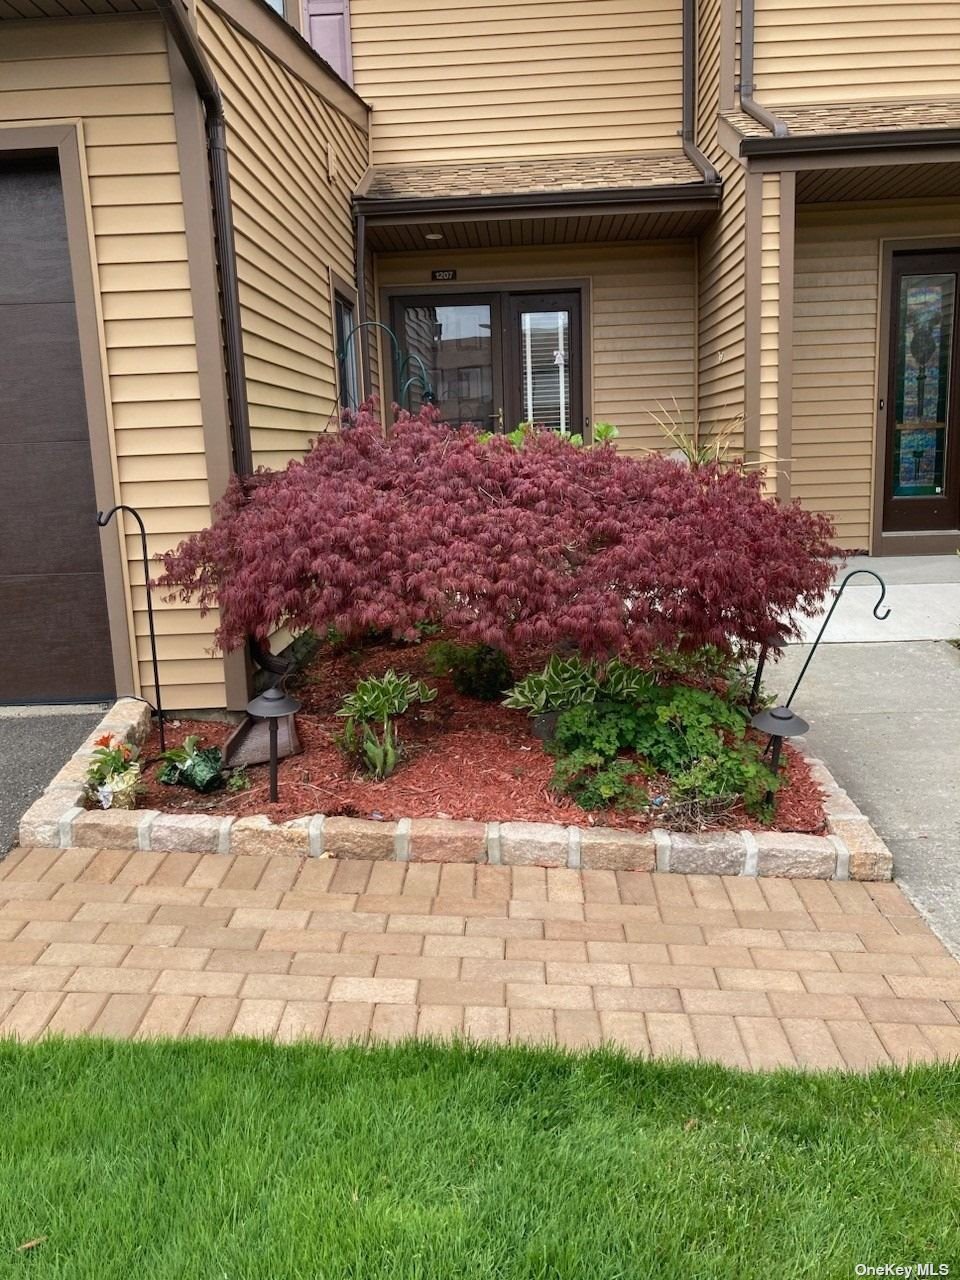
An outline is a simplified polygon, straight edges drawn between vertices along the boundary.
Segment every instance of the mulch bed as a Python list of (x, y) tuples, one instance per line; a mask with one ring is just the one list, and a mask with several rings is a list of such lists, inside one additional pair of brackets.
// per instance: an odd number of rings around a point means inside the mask
[[(244, 816), (267, 812), (277, 822), (313, 813), (380, 819), (440, 817), (481, 821), (534, 821), (646, 831), (656, 825), (670, 825), (654, 807), (649, 814), (606, 810), (589, 812), (548, 789), (554, 762), (533, 735), (528, 715), (457, 694), (448, 678), (433, 676), (426, 667), (427, 642), (421, 645), (372, 644), (351, 652), (322, 648), (298, 679), (294, 691), (304, 704), (296, 722), (304, 752), (279, 763), (280, 802), (269, 805), (267, 766), (249, 768), (250, 789), (240, 792), (221, 791), (205, 796), (156, 781), (159, 741), (155, 730), (143, 749), (145, 791), (138, 806), (172, 811)], [(410, 709), (398, 726), (405, 756), (393, 776), (378, 782), (362, 776), (345, 758), (335, 742), (344, 722), (333, 713), (360, 677), (391, 668), (424, 678), (440, 689), (436, 701)], [(825, 828), (822, 794), (801, 754), (785, 747), (784, 781), (778, 794), (775, 830), (821, 833)], [(168, 721), (167, 746), (178, 745), (190, 733), (201, 733), (203, 745), (222, 745), (233, 727), (218, 721)], [(722, 828), (761, 829), (761, 825), (737, 805), (714, 825)], [(544, 654), (531, 654), (513, 666), (518, 675), (543, 665)], [(646, 781), (651, 797), (658, 795), (655, 780)]]

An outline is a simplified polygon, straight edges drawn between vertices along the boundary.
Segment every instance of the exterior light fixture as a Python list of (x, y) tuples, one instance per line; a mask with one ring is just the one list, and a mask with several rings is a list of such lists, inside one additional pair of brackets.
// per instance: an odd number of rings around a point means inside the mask
[(435, 232), (426, 232), (424, 238), (428, 241), (435, 242), (442, 241), (444, 237), (443, 233)]
[(248, 703), (246, 710), (250, 716), (267, 721), (269, 734), (270, 802), (275, 803), (278, 799), (278, 721), (299, 711), (302, 703), (275, 684)]
[[(809, 729), (809, 724), (788, 707), (780, 706), (761, 711), (751, 718), (751, 727), (770, 736), (768, 747), (771, 753), (771, 769), (775, 776), (779, 774), (782, 744), (784, 739), (803, 736)], [(768, 791), (765, 797), (765, 803), (769, 803), (772, 798), (772, 791)]]

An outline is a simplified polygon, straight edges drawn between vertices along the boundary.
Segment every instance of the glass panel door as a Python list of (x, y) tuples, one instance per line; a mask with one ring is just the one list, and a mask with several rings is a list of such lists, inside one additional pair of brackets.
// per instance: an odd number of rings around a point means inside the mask
[(395, 373), (394, 398), (415, 413), (429, 388), (445, 421), (453, 425), (474, 424), (486, 429), (497, 429), (500, 424), (500, 389), (499, 301), (496, 296), (478, 295), (471, 297), (432, 297), (395, 299), (394, 324), (401, 347), (401, 366)]
[(527, 422), (558, 431), (578, 433), (584, 430), (581, 395), (580, 324), (580, 301), (578, 292), (536, 295), (514, 294), (509, 297), (509, 319), (506, 341), (508, 353), (508, 428)]
[(960, 254), (899, 254), (894, 257), (891, 384), (889, 389), (884, 529), (890, 531), (956, 529), (960, 520), (960, 446), (957, 405), (958, 355), (958, 278)]

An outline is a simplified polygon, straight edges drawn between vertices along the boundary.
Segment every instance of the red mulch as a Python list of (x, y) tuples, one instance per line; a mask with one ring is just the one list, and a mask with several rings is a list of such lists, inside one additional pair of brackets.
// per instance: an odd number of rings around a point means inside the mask
[[(241, 816), (268, 812), (277, 822), (311, 813), (392, 819), (403, 817), (442, 817), (488, 821), (520, 820), (606, 826), (642, 831), (659, 823), (656, 808), (649, 815), (605, 811), (589, 812), (548, 790), (554, 763), (534, 736), (527, 714), (460, 696), (446, 677), (433, 677), (425, 668), (426, 644), (413, 646), (371, 645), (359, 651), (335, 653), (325, 649), (308, 665), (294, 692), (304, 703), (296, 721), (304, 752), (279, 763), (280, 802), (269, 805), (267, 766), (248, 769), (252, 786), (244, 792), (220, 791), (207, 796), (157, 783), (155, 759), (160, 746), (155, 730), (143, 750), (145, 792), (139, 804), (172, 812), (199, 812)], [(334, 741), (344, 722), (332, 713), (361, 676), (391, 668), (425, 677), (440, 690), (435, 702), (409, 710), (399, 725), (405, 758), (392, 776), (381, 782), (366, 779), (347, 762)], [(824, 829), (823, 797), (802, 756), (786, 747), (783, 783), (777, 797), (776, 829), (817, 833)], [(203, 745), (222, 745), (232, 726), (216, 721), (167, 723), (167, 744), (178, 745), (189, 733), (201, 733)], [(716, 825), (757, 829), (760, 825), (738, 806)], [(542, 653), (514, 666), (515, 672), (542, 666)], [(651, 796), (657, 788), (648, 781)]]

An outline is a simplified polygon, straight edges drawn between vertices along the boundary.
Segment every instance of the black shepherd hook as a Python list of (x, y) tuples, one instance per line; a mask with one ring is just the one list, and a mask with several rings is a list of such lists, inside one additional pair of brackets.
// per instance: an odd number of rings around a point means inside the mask
[(118, 511), (124, 511), (133, 517), (139, 526), (144, 569), (149, 633), (156, 698), (156, 706), (161, 752), (165, 751), (165, 734), (155, 628), (150, 581), (150, 566), (145, 525), (140, 514), (135, 508), (120, 503), (105, 513), (101, 511), (97, 513), (97, 525), (104, 529)]
[(874, 618), (879, 621), (885, 621), (889, 616), (891, 611), (888, 606), (881, 612), (886, 594), (886, 586), (882, 579), (875, 571), (867, 569), (855, 569), (846, 575), (837, 590), (835, 597), (787, 700), (785, 706), (790, 707), (808, 668), (813, 658), (842, 595), (847, 585), (853, 577), (864, 574), (873, 577), (880, 586), (880, 594), (872, 610)]

